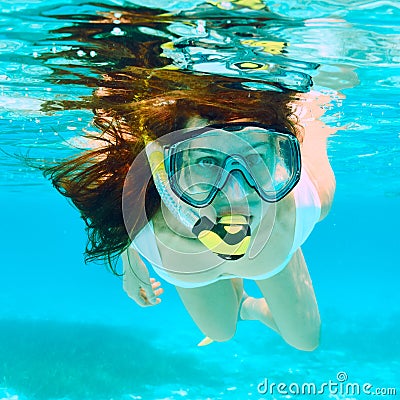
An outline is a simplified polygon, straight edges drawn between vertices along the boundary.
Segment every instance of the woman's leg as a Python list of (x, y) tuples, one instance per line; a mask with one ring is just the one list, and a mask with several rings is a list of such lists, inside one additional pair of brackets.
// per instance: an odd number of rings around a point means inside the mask
[(179, 295), (183, 303), (193, 320), (202, 332), (202, 333), (215, 341), (226, 341), (232, 338), (235, 333), (238, 315), (239, 304), (243, 293), (243, 283), (241, 279), (221, 280), (206, 286), (197, 288), (184, 288), (176, 287)]
[(285, 269), (276, 275), (268, 279), (256, 282), (262, 293), (269, 308), (270, 313), (277, 330), (286, 342), (299, 349), (310, 351), (315, 349), (319, 345), (320, 331), (320, 318), (317, 304), (312, 284), (305, 261), (303, 257), (301, 248), (295, 253)]

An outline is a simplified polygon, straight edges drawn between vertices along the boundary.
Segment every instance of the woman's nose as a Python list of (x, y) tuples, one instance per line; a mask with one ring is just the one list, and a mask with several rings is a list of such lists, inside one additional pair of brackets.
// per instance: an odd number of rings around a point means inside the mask
[(252, 191), (252, 189), (241, 171), (235, 170), (229, 173), (227, 180), (222, 188), (222, 192), (230, 201), (241, 200), (245, 199)]

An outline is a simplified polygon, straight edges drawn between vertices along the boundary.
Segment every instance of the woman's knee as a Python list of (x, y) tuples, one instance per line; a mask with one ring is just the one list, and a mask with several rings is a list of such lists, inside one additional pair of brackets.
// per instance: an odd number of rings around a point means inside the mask
[(237, 313), (232, 312), (228, 312), (223, 316), (216, 314), (210, 313), (206, 319), (203, 318), (199, 319), (193, 319), (199, 328), (205, 335), (218, 342), (224, 342), (230, 340), (234, 336), (236, 332), (237, 318)]
[(234, 335), (236, 331), (236, 327), (239, 302), (238, 296), (230, 280), (219, 281), (204, 287), (190, 289), (176, 288), (187, 310), (195, 323), (201, 331), (201, 332), (215, 341), (221, 342), (230, 340)]
[(314, 324), (310, 326), (304, 326), (298, 330), (289, 332), (281, 333), (282, 336), (285, 341), (296, 349), (304, 351), (313, 351), (319, 346), (320, 342), (320, 338), (321, 326), (319, 321)]
[(228, 341), (233, 338), (236, 332), (236, 324), (234, 325), (215, 326), (209, 326), (206, 328), (201, 330), (204, 334), (212, 339), (217, 342), (223, 342)]

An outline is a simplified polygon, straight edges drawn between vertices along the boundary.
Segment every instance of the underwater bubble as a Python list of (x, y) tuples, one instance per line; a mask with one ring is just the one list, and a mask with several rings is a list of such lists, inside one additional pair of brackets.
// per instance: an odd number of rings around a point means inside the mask
[(123, 31), (123, 30), (118, 27), (114, 27), (110, 33), (115, 36), (123, 36), (127, 33)]

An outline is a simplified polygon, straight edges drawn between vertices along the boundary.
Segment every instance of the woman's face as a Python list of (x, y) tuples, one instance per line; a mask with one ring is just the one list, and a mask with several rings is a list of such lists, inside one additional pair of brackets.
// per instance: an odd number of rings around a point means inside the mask
[[(248, 219), (252, 232), (258, 226), (262, 218), (271, 206), (271, 204), (263, 201), (255, 190), (250, 186), (243, 173), (238, 170), (232, 170), (228, 175), (226, 180), (210, 204), (204, 207), (200, 208), (193, 207), (196, 211), (201, 216), (206, 216), (213, 221), (218, 221), (218, 219), (226, 215), (238, 214), (244, 216)], [(247, 137), (244, 141), (241, 137), (230, 134), (221, 136), (205, 133), (201, 135), (201, 140), (197, 142), (200, 147), (196, 149), (196, 166), (200, 163), (201, 167), (198, 174), (189, 169), (186, 178), (188, 182), (192, 179), (193, 183), (197, 180), (203, 181), (207, 178), (207, 174), (213, 174), (213, 165), (218, 162), (218, 158), (227, 158), (234, 154), (250, 158), (254, 152), (253, 144), (266, 147), (268, 143), (252, 143), (252, 137)], [(166, 207), (163, 207), (164, 217), (169, 226), (179, 233), (189, 237), (194, 236), (183, 227), (180, 227), (179, 221), (168, 211)], [(207, 125), (209, 121), (198, 118), (193, 118), (188, 122), (187, 127), (193, 129)], [(181, 200), (185, 207), (192, 207), (187, 204)], [(242, 120), (233, 122), (246, 122)]]

